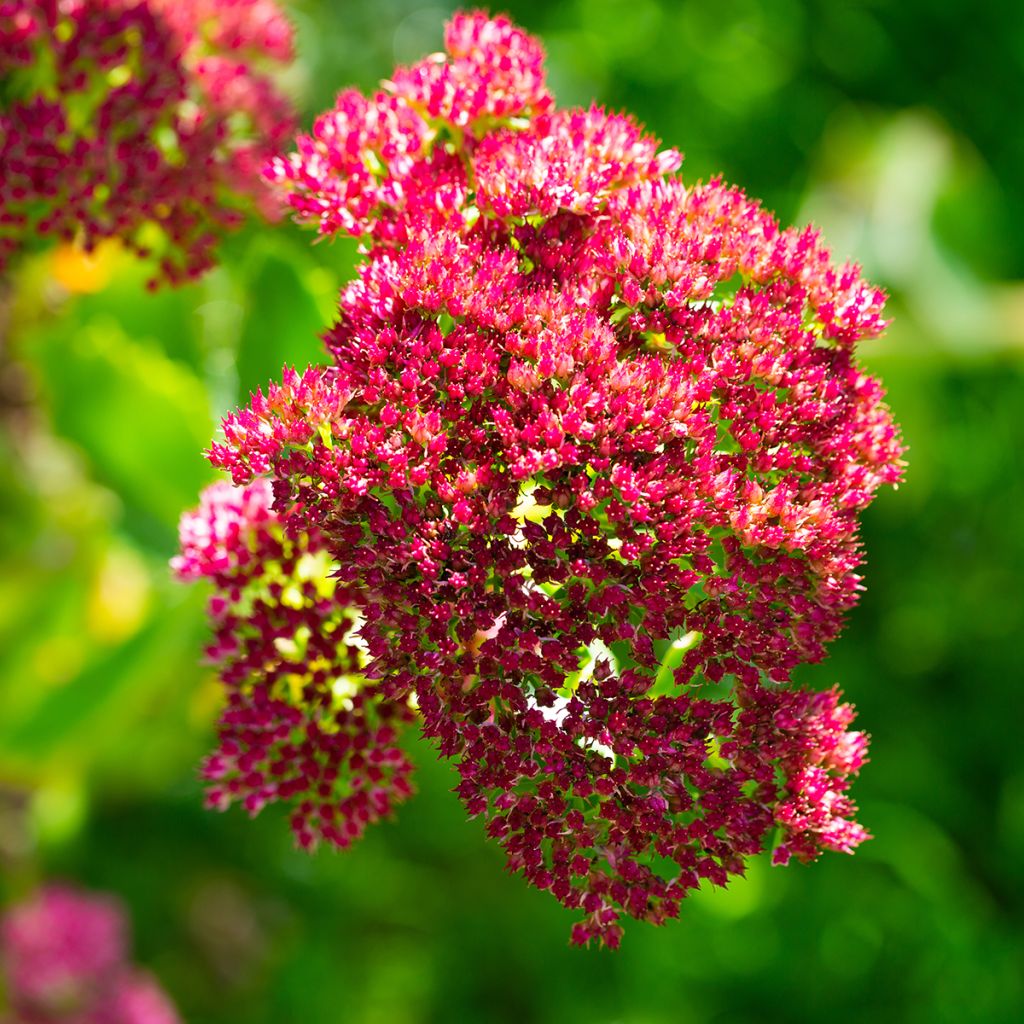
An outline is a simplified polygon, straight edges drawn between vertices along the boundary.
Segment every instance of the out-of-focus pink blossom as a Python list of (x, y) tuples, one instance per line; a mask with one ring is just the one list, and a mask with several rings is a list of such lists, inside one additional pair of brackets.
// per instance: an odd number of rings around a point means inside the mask
[(122, 973), (91, 1010), (80, 1020), (76, 1018), (72, 1024), (180, 1024), (181, 1019), (176, 1009), (158, 983), (149, 975), (140, 971), (130, 970)]
[(109, 896), (88, 894), (70, 886), (53, 884), (42, 888), (32, 899), (8, 909), (0, 921), (0, 971), (4, 976), (9, 1004), (15, 1015), (12, 1021), (36, 1024), (178, 1024), (179, 1015), (153, 978), (131, 966), (128, 960), (127, 926), (121, 906)]
[(115, 236), (136, 253), (156, 258), (159, 278), (176, 283), (196, 276), (212, 265), (217, 237), (240, 222), (245, 201), (255, 202), (268, 216), (278, 210), (260, 177), (264, 165), (283, 145), (295, 126), (291, 108), (267, 73), (291, 56), (291, 31), (272, 0), (5, 0), (0, 5), (0, 76), (6, 81), (0, 107), (0, 263), (40, 238), (55, 237), (78, 242), (89, 251), (102, 239)]

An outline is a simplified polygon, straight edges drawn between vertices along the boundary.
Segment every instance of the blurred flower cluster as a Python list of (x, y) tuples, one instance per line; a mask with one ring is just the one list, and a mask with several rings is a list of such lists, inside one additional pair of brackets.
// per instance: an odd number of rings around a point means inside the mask
[(0, 266), (20, 249), (47, 235), (78, 242), (88, 251), (104, 238), (115, 238), (140, 255), (153, 257), (159, 266), (153, 281), (181, 282), (212, 267), (217, 237), (240, 223), (243, 200), (256, 203), (266, 214), (276, 209), (259, 175), (265, 163), (291, 135), (295, 124), (290, 106), (269, 73), (291, 59), (292, 29), (271, 0), (4, 0), (0, 4)]
[(628, 116), (599, 109), (557, 110), (545, 85), (541, 45), (504, 19), (460, 13), (446, 27), (445, 52), (398, 71), (372, 98), (347, 90), (270, 172), (302, 221), (360, 238), (365, 259), (341, 295), (339, 319), (325, 337), (330, 364), (286, 375), (229, 418), (210, 458), (234, 477), (235, 491), (219, 484), (183, 522), (180, 574), (213, 578), (214, 648), (229, 695), (220, 749), (205, 766), (215, 805), (241, 799), (253, 813), (274, 797), (297, 799), (294, 827), (303, 846), (321, 837), (343, 845), (410, 791), (392, 727), (416, 714), (422, 731), (459, 770), (458, 795), (505, 849), (510, 867), (582, 915), (572, 940), (619, 944), (622, 914), (661, 924), (704, 879), (721, 886), (768, 844), (777, 863), (852, 849), (866, 837), (846, 790), (867, 749), (838, 693), (805, 692), (790, 680), (795, 666), (820, 659), (860, 592), (858, 518), (879, 487), (900, 480), (902, 447), (878, 383), (857, 366), (855, 344), (884, 330), (883, 296), (848, 265), (836, 266), (814, 230), (784, 229), (752, 199), (720, 181), (687, 186), (674, 173), (682, 161)]
[(127, 927), (121, 907), (110, 897), (88, 894), (67, 886), (53, 884), (40, 889), (31, 900), (10, 908), (0, 921), (0, 970), (4, 976), (12, 1015), (1, 1018), (9, 1024), (178, 1024), (178, 1014), (154, 979), (128, 962)]

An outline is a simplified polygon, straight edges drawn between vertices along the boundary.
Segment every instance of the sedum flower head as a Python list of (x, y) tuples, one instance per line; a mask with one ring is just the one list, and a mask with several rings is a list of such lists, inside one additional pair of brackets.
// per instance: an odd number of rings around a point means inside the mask
[(53, 884), (43, 888), (29, 900), (9, 909), (0, 920), (0, 970), (6, 983), (8, 1002), (15, 1015), (11, 1021), (38, 1024), (178, 1024), (179, 1016), (157, 983), (147, 974), (132, 967), (128, 961), (127, 926), (121, 907), (110, 897), (88, 894), (70, 886)]
[(291, 58), (291, 27), (271, 0), (6, 0), (0, 6), (0, 264), (39, 235), (78, 241), (88, 249), (113, 236), (141, 255), (157, 257), (159, 278), (176, 283), (198, 275), (211, 266), (217, 237), (241, 222), (241, 200), (254, 202), (268, 215), (277, 209), (260, 178), (262, 167), (289, 137), (295, 124), (290, 107), (267, 73)]
[[(242, 487), (263, 487), (290, 534), (328, 553), (338, 588), (326, 620), (358, 609), (355, 631), (376, 700), (417, 708), (421, 729), (458, 768), (460, 798), (506, 851), (509, 866), (580, 914), (572, 941), (618, 944), (623, 915), (662, 924), (704, 879), (721, 886), (773, 840), (775, 861), (814, 859), (822, 850), (850, 851), (867, 836), (846, 792), (867, 748), (838, 692), (812, 693), (791, 682), (794, 667), (821, 658), (861, 591), (858, 517), (880, 486), (899, 481), (902, 447), (878, 383), (857, 366), (854, 346), (884, 330), (883, 296), (850, 265), (836, 265), (814, 230), (783, 229), (758, 203), (719, 180), (689, 185), (673, 175), (681, 160), (628, 117), (598, 109), (555, 111), (544, 86), (539, 46), (506, 23), (475, 14), (458, 16), (447, 31), (448, 54), (401, 71), (371, 99), (348, 91), (271, 171), (298, 215), (325, 233), (359, 236), (366, 259), (341, 295), (338, 319), (326, 336), (329, 363), (285, 376), (228, 419), (210, 457)], [(228, 646), (247, 634), (232, 628), (217, 635)]]

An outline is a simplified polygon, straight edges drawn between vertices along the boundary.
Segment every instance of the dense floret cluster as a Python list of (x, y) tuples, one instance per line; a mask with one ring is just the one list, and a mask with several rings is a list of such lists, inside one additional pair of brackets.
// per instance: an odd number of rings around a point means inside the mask
[(31, 900), (9, 909), (0, 922), (0, 964), (13, 1017), (3, 1017), (15, 1024), (178, 1024), (180, 1018), (162, 990), (151, 977), (128, 963), (126, 922), (119, 906), (110, 898), (88, 894), (63, 885), (50, 885), (39, 891)]
[(135, 252), (158, 260), (157, 280), (184, 281), (211, 267), (217, 237), (240, 222), (243, 201), (254, 202), (267, 214), (276, 208), (260, 176), (266, 161), (283, 146), (295, 127), (290, 106), (267, 73), (291, 58), (291, 28), (272, 0), (0, 0), (0, 264), (40, 235), (75, 240), (89, 250), (103, 238), (116, 237)]
[(330, 576), (335, 565), (317, 531), (290, 534), (289, 525), (271, 510), (272, 495), (269, 482), (260, 479), (242, 490), (220, 482), (204, 491), (199, 509), (182, 520), (182, 553), (172, 564), (181, 579), (209, 578), (216, 588), (208, 609), (216, 633), (207, 653), (219, 669), (227, 700), (220, 721), (220, 746), (203, 764), (210, 805), (222, 809), (237, 801), (253, 816), (270, 801), (288, 801), (293, 805), (292, 826), (301, 845), (309, 849), (322, 839), (343, 848), (410, 794), (410, 764), (395, 744), (396, 730), (412, 717), (408, 704), (391, 702), (362, 673), (366, 658), (354, 635), (358, 621), (354, 603)]
[[(878, 385), (854, 360), (854, 344), (883, 330), (883, 297), (850, 266), (835, 266), (814, 231), (784, 230), (755, 202), (720, 181), (685, 186), (673, 173), (681, 162), (627, 116), (592, 109), (557, 111), (544, 86), (540, 46), (506, 20), (459, 14), (446, 30), (446, 53), (399, 72), (369, 100), (349, 90), (271, 171), (301, 220), (361, 238), (365, 260), (341, 296), (338, 321), (326, 336), (330, 364), (286, 376), (228, 419), (210, 455), (235, 481), (238, 507), (260, 486), (295, 541), (328, 553), (337, 587), (332, 602), (303, 618), (312, 632), (350, 612), (374, 699), (416, 709), (422, 729), (457, 766), (460, 798), (505, 848), (511, 868), (583, 915), (572, 940), (618, 944), (622, 914), (661, 924), (704, 879), (721, 886), (769, 844), (777, 862), (852, 849), (866, 837), (846, 790), (867, 749), (838, 693), (806, 692), (790, 682), (795, 666), (820, 659), (860, 590), (857, 518), (879, 487), (899, 480), (902, 447)], [(217, 618), (219, 645), (247, 644), (246, 635)], [(252, 666), (254, 677), (279, 671), (273, 658)], [(213, 765), (241, 776), (230, 755)]]

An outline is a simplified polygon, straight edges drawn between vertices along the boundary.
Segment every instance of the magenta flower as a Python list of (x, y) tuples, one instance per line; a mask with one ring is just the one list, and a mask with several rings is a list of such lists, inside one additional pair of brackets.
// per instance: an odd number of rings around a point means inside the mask
[(73, 1024), (180, 1024), (180, 1018), (175, 1008), (158, 984), (149, 976), (142, 972), (132, 971), (121, 975), (90, 1012), (80, 1018), (73, 1018)]
[[(312, 635), (347, 616), (375, 702), (417, 711), (422, 730), (458, 768), (460, 799), (505, 849), (510, 867), (582, 915), (572, 941), (619, 943), (622, 915), (662, 924), (704, 878), (722, 886), (775, 837), (776, 862), (852, 849), (866, 837), (846, 789), (865, 758), (866, 740), (837, 693), (805, 692), (790, 681), (796, 665), (821, 659), (861, 591), (858, 517), (880, 486), (900, 480), (902, 447), (877, 382), (857, 367), (854, 345), (883, 331), (883, 296), (851, 266), (835, 266), (814, 231), (783, 230), (756, 202), (718, 180), (689, 186), (672, 175), (680, 160), (627, 117), (598, 109), (554, 111), (543, 83), (540, 47), (505, 22), (458, 15), (447, 34), (448, 54), (401, 71), (371, 100), (349, 91), (272, 171), (301, 219), (361, 237), (366, 259), (341, 295), (339, 319), (326, 337), (330, 364), (286, 376), (227, 420), (210, 457), (250, 494), (261, 486), (288, 537), (324, 553), (338, 588), (301, 619)], [(218, 616), (217, 649), (232, 659), (269, 628)], [(334, 626), (312, 664), (345, 664)], [(272, 688), (280, 667), (271, 659), (251, 661), (253, 681), (264, 671)], [(198, 561), (238, 556), (193, 554), (187, 536), (181, 571)], [(264, 768), (237, 792), (263, 793)], [(245, 555), (262, 566), (261, 541), (252, 539)], [(254, 539), (266, 518), (250, 514)], [(244, 770), (222, 760), (232, 781)], [(249, 738), (237, 750), (264, 749)]]
[(291, 58), (291, 29), (272, 0), (3, 0), (0, 5), (0, 79), (4, 79), (4, 97), (0, 102), (0, 264), (38, 236), (77, 240), (88, 250), (103, 238), (116, 237), (136, 253), (158, 259), (158, 278), (179, 283), (211, 267), (217, 237), (240, 223), (244, 201), (255, 202), (266, 215), (278, 209), (259, 176), (264, 164), (285, 142), (295, 126), (291, 109), (266, 72)]
[(180, 1018), (155, 980), (127, 963), (127, 927), (121, 907), (112, 898), (88, 894), (64, 885), (48, 885), (28, 901), (9, 909), (0, 921), (0, 969), (5, 979), (9, 1003), (15, 1014), (13, 1021), (37, 1024), (177, 1024)]
[(226, 690), (226, 706), (220, 719), (220, 745), (203, 766), (210, 806), (222, 809), (237, 801), (253, 816), (271, 801), (284, 800), (293, 804), (292, 825), (300, 844), (308, 849), (322, 839), (344, 848), (411, 793), (409, 761), (395, 745), (397, 730), (412, 717), (407, 701), (393, 702), (362, 672), (367, 660), (354, 635), (359, 616), (346, 592), (331, 577), (333, 563), (318, 532), (301, 533), (301, 526), (271, 512), (272, 496), (268, 481), (258, 480), (242, 490), (220, 482), (205, 490), (199, 509), (181, 520), (182, 553), (172, 565), (182, 579), (209, 578), (216, 588), (209, 608), (216, 635), (208, 653)]

